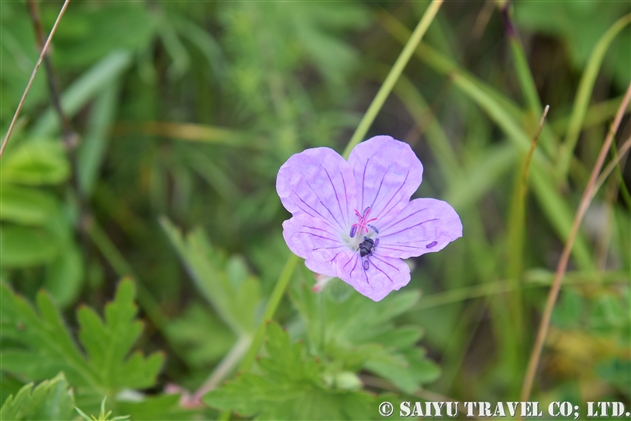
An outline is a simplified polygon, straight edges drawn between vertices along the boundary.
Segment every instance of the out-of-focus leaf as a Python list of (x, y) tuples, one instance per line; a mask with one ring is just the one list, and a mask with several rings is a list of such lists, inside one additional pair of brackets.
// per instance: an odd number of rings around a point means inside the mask
[[(102, 90), (112, 86), (112, 82), (124, 71), (129, 67), (132, 61), (132, 54), (126, 50), (118, 50), (109, 54), (89, 69), (62, 93), (61, 100), (63, 110), (68, 117), (72, 117), (89, 101)], [(51, 107), (38, 119), (30, 133), (37, 136), (50, 135), (59, 129), (59, 119), (52, 107)]]
[(488, 149), (481, 161), (477, 163), (470, 169), (464, 169), (465, 177), (457, 180), (451, 185), (447, 193), (446, 200), (457, 209), (464, 209), (474, 206), (476, 202), (491, 190), (509, 169), (513, 168), (518, 155), (516, 150), (510, 145), (504, 144)]
[(238, 378), (207, 394), (204, 398), (204, 402), (211, 406), (226, 410), (236, 411), (242, 416), (254, 416), (258, 419), (274, 419), (278, 420), (311, 419), (333, 420), (342, 419), (373, 419), (378, 416), (376, 398), (368, 393), (326, 387), (320, 375), (321, 365), (314, 359), (304, 355), (304, 346), (300, 343), (292, 345), (288, 334), (276, 324), (270, 324), (267, 329), (268, 337), (266, 348), (269, 357), (259, 360), (258, 364), (261, 371), (261, 375), (247, 373), (241, 374)]
[[(0, 81), (2, 88), (2, 95), (0, 95), (0, 121), (9, 121), (13, 114), (27, 84), (38, 58), (39, 53), (34, 46), (36, 45), (35, 36), (27, 9), (23, 3), (3, 3), (0, 15), (0, 53), (3, 57), (0, 75)], [(34, 107), (50, 100), (43, 71), (34, 78), (29, 94), (24, 103), (22, 113), (27, 115)]]
[[(596, 1), (570, 2), (543, 1), (538, 3), (528, 2), (516, 2), (514, 15), (518, 25), (526, 29), (559, 36), (567, 48), (573, 65), (578, 69), (583, 68), (600, 36), (605, 33), (613, 21), (624, 14), (629, 12), (628, 4), (617, 2), (604, 3)], [(621, 37), (621, 55), (618, 60), (607, 63), (615, 75), (617, 80), (623, 85), (628, 84), (629, 66), (629, 36)], [(626, 46), (626, 54), (622, 48)]]
[(406, 350), (402, 355), (392, 354), (383, 352), (376, 355), (372, 355), (364, 366), (369, 370), (398, 386), (402, 390), (407, 393), (412, 393), (418, 389), (420, 385), (430, 383), (439, 378), (441, 372), (439, 366), (426, 358), (425, 353), (422, 349), (415, 348)]
[(166, 332), (170, 340), (179, 344), (188, 363), (194, 367), (206, 366), (221, 359), (225, 355), (236, 340), (235, 336), (211, 311), (199, 304), (193, 302), (180, 317), (170, 322), (166, 327)]
[(30, 188), (21, 187), (16, 185), (0, 184), (0, 219), (27, 225), (45, 225), (58, 210), (58, 202), (55, 197), (47, 192)]
[(0, 228), (0, 248), (2, 251), (2, 265), (7, 268), (12, 267), (27, 267), (51, 262), (59, 252), (59, 242), (49, 231), (39, 228), (14, 225), (2, 225)]
[(41, 142), (30, 141), (22, 144), (14, 150), (10, 150), (3, 158), (0, 174), (4, 183), (12, 183), (34, 185), (44, 185), (57, 184), (66, 180), (70, 174), (70, 169), (69, 164), (62, 146), (59, 141), (46, 140)]
[(165, 218), (161, 218), (161, 224), (197, 286), (216, 310), (220, 316), (231, 328), (237, 334), (252, 334), (256, 326), (257, 310), (261, 300), (260, 285), (258, 280), (249, 274), (243, 261), (238, 257), (227, 258), (213, 248), (201, 229), (196, 229), (183, 238), (180, 231)]
[(133, 302), (135, 288), (132, 280), (123, 280), (119, 285), (114, 301), (106, 305), (104, 322), (91, 308), (81, 307), (78, 313), (79, 327), (79, 340), (86, 354), (79, 349), (51, 298), (43, 291), (37, 295), (37, 311), (25, 300), (3, 284), (2, 288), (0, 313), (2, 322), (1, 336), (14, 344), (20, 344), (20, 347), (5, 347), (2, 351), (3, 370), (35, 380), (51, 377), (51, 373), (63, 371), (72, 385), (77, 388), (77, 395), (88, 394), (105, 395), (124, 388), (143, 388), (152, 386), (164, 359), (163, 354), (155, 353), (145, 358), (138, 352), (128, 355), (142, 328), (142, 324), (134, 319), (137, 309)]
[(64, 308), (73, 303), (80, 291), (83, 275), (83, 261), (81, 253), (78, 247), (72, 240), (64, 244), (62, 251), (57, 257), (46, 269), (46, 277), (44, 287), (54, 298), (56, 302), (60, 307)]
[(118, 413), (130, 414), (130, 420), (136, 421), (175, 420), (180, 421), (200, 419), (197, 411), (189, 410), (182, 408), (179, 403), (180, 399), (180, 395), (161, 395), (145, 398), (142, 402), (120, 401), (117, 402)]
[[(600, 66), (611, 43), (621, 31), (631, 23), (631, 13), (620, 19), (601, 36), (589, 58), (578, 88), (568, 126), (566, 135), (560, 157), (557, 162), (557, 170), (560, 171), (562, 176), (566, 176), (570, 166), (570, 162), (574, 152), (592, 94), (592, 91), (598, 75)], [(626, 85), (626, 81), (629, 73), (627, 73), (627, 77), (623, 83)]]
[(74, 401), (72, 392), (69, 387), (62, 373), (50, 380), (46, 380), (33, 388), (33, 383), (27, 384), (14, 396), (9, 396), (0, 409), (0, 419), (8, 421), (28, 420), (39, 421), (47, 420), (56, 421), (69, 420), (73, 419), (74, 414)]
[(581, 319), (581, 315), (584, 305), (584, 299), (576, 291), (568, 288), (569, 289), (564, 290), (561, 297), (555, 307), (552, 316), (552, 322), (561, 328), (566, 329), (573, 329), (580, 326)]
[[(116, 49), (128, 49), (132, 51), (144, 48), (148, 45), (155, 30), (156, 24), (155, 14), (145, 4), (136, 2), (119, 2), (115, 3), (78, 3), (64, 15), (63, 25), (60, 25), (55, 35), (55, 50), (52, 56), (56, 67), (62, 69), (70, 67), (77, 67), (89, 65)], [(46, 15), (53, 18), (57, 15)]]
[(110, 126), (115, 116), (118, 93), (118, 83), (115, 81), (98, 96), (95, 102), (91, 113), (87, 132), (81, 144), (77, 153), (78, 161), (78, 175), (80, 186), (84, 194), (89, 196), (93, 189), (103, 161), (105, 156)]

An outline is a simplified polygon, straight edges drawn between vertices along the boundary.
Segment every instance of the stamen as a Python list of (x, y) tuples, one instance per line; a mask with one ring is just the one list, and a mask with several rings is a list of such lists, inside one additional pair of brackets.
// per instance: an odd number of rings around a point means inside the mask
[(372, 247), (377, 247), (379, 243), (379, 239), (375, 239), (374, 242), (374, 246)]
[[(358, 229), (360, 235), (365, 231), (367, 235), (369, 232), (369, 227), (373, 229), (374, 231), (378, 233), (378, 230), (373, 226), (368, 223), (378, 220), (376, 218), (368, 219), (370, 212), (370, 207), (367, 207), (361, 215), (358, 210), (354, 210), (356, 215), (359, 220), (358, 222), (352, 225), (352, 229), (354, 227)], [(351, 229), (351, 239), (357, 233)]]
[(427, 249), (432, 248), (437, 245), (438, 242), (436, 241), (432, 241), (432, 242), (426, 245), (426, 247)]
[(350, 237), (353, 238), (355, 236), (357, 229), (357, 224), (354, 224), (351, 229), (350, 233)]
[(363, 268), (366, 272), (369, 268), (369, 262), (367, 258), (366, 260), (364, 260), (363, 264)]

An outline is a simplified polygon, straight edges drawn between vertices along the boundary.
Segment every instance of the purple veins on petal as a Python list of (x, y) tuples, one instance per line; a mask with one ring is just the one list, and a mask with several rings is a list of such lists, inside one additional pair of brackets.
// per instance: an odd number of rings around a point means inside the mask
[(412, 200), (396, 217), (380, 230), (380, 254), (404, 259), (421, 255), (425, 253), (439, 251), (452, 241), (462, 236), (462, 225), (460, 219), (455, 211), (450, 205), (443, 201), (427, 198)]
[(311, 148), (291, 156), (280, 168), (276, 182), (276, 189), (284, 207), (295, 216), (302, 213), (306, 213), (328, 222), (339, 229), (346, 229), (351, 223), (352, 208), (356, 203), (356, 184), (353, 173), (347, 162), (336, 152), (329, 148)]
[(348, 163), (354, 172), (357, 182), (358, 204), (362, 207), (372, 204), (371, 214), (381, 221), (385, 218), (393, 217), (405, 207), (411, 196), (417, 189), (421, 182), (423, 169), (422, 165), (408, 144), (396, 140), (389, 136), (377, 136), (357, 145), (350, 154)]
[(447, 203), (434, 199), (409, 199), (421, 183), (423, 169), (422, 164), (409, 146), (388, 136), (377, 136), (359, 144), (352, 150), (348, 162), (330, 148), (313, 148), (294, 155), (280, 168), (276, 188), (283, 205), (294, 216), (283, 223), (283, 236), (292, 252), (305, 259), (306, 266), (312, 271), (331, 277), (338, 277), (372, 300), (379, 301), (391, 292), (405, 286), (410, 280), (410, 268), (402, 259), (438, 251), (462, 235), (462, 225), (456, 212)]
[(340, 278), (351, 285), (359, 292), (375, 301), (379, 301), (391, 292), (399, 289), (408, 284), (410, 280), (410, 270), (408, 265), (400, 259), (396, 258), (382, 257), (377, 258), (374, 255), (370, 257), (369, 270), (356, 271), (350, 275), (348, 272), (340, 274)]

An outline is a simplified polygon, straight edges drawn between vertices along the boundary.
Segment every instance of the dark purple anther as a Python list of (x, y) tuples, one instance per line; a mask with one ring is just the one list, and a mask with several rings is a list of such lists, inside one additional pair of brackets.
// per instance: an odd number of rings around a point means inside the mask
[(352, 239), (355, 235), (357, 230), (357, 226), (353, 225), (350, 232), (350, 236)]
[(378, 229), (374, 226), (370, 224), (367, 224), (367, 226), (371, 228), (378, 234), (379, 234), (379, 233)]
[(363, 263), (363, 267), (366, 272), (369, 268), (369, 261), (366, 259)]
[(432, 248), (437, 245), (437, 241), (432, 241), (432, 242), (426, 245), (426, 247), (427, 249)]
[(379, 243), (379, 239), (375, 239), (374, 244), (373, 248), (374, 247), (377, 247)]

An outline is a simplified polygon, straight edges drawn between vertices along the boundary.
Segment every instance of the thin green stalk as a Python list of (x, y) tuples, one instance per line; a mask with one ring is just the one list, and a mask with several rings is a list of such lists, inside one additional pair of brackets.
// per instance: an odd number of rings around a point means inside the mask
[(609, 46), (617, 35), (631, 22), (631, 14), (628, 14), (617, 21), (599, 40), (593, 50), (587, 63), (586, 68), (581, 78), (572, 111), (562, 149), (561, 149), (557, 167), (558, 175), (558, 179), (565, 179), (570, 167), (570, 162), (574, 152), (587, 110), (591, 96), (592, 90), (597, 78), (600, 67)]
[[(433, 0), (415, 30), (362, 119), (345, 150), (343, 156), (347, 159), (352, 149), (363, 139), (372, 123), (402, 72), (425, 32), (434, 18), (443, 1), (444, 0)], [(263, 341), (268, 321), (271, 320), (277, 308), (290, 280), (299, 258), (292, 253), (286, 263), (281, 273), (266, 307), (261, 323), (257, 329), (251, 345), (239, 368), (242, 371), (248, 371), (254, 363), (257, 354)], [(230, 416), (230, 411), (225, 411), (220, 414), (220, 420), (228, 420)]]
[[(453, 289), (447, 291), (424, 296), (414, 308), (412, 312), (419, 311), (472, 299), (486, 297), (492, 295), (505, 293), (515, 291), (516, 289), (523, 290), (531, 288), (543, 288), (548, 287), (553, 283), (554, 274), (549, 272), (541, 273), (536, 269), (525, 274), (524, 279), (525, 282), (516, 286), (509, 281), (505, 280), (496, 281)], [(607, 285), (626, 282), (628, 273), (623, 270), (618, 271), (576, 271), (567, 273), (564, 282), (565, 285)]]
[(427, 9), (421, 20), (407, 42), (388, 75), (359, 124), (342, 155), (347, 159), (352, 149), (364, 138), (366, 134), (402, 72), (429, 26), (435, 17), (439, 9), (442, 4), (443, 0), (433, 0)]
[(535, 343), (532, 350), (520, 397), (520, 401), (527, 401), (531, 393), (534, 380), (547, 334), (552, 314), (562, 283), (567, 267), (571, 251), (580, 228), (581, 223), (593, 198), (595, 183), (604, 163), (605, 158), (612, 143), (615, 134), (619, 127), (626, 108), (631, 99), (631, 84), (629, 84), (624, 98), (602, 146), (596, 162), (593, 168), (587, 185), (585, 189), (573, 220), (571, 230), (558, 263), (553, 284), (549, 292), (541, 319)]
[(523, 297), (519, 288), (523, 269), (523, 254), (525, 238), (525, 222), (528, 186), (528, 176), (531, 162), (549, 107), (547, 105), (541, 117), (538, 130), (533, 139), (530, 150), (526, 156), (520, 170), (517, 174), (509, 214), (506, 274), (512, 287), (513, 291), (507, 295), (508, 311), (509, 317), (505, 318), (509, 325), (511, 341), (509, 343), (510, 353), (515, 359), (510, 366), (522, 366), (525, 355), (523, 351), (523, 345), (525, 338), (524, 324)]
[[(618, 97), (605, 100), (596, 104), (592, 105), (587, 109), (586, 114), (580, 129), (583, 130), (598, 126), (611, 120), (614, 116), (623, 97), (622, 95)], [(553, 122), (551, 124), (553, 132), (562, 133), (566, 131), (570, 122), (571, 114), (558, 118)], [(627, 112), (631, 111), (631, 103), (627, 108)]]
[[(408, 61), (437, 12), (443, 0), (433, 0), (403, 50), (360, 123), (345, 150), (344, 156), (348, 157), (353, 147), (361, 141), (393, 87)], [(240, 371), (247, 371), (251, 368), (263, 340), (267, 322), (272, 318), (289, 282), (298, 261), (298, 257), (292, 253), (286, 263), (281, 273), (266, 307), (261, 323), (256, 332), (250, 347), (240, 366)]]
[[(276, 283), (266, 307), (263, 316), (246, 354), (239, 367), (239, 371), (244, 372), (249, 371), (253, 364), (264, 339), (266, 329), (268, 322), (272, 319), (288, 285), (299, 259), (297, 255), (291, 253)], [(219, 419), (223, 421), (229, 420), (231, 411), (227, 410), (221, 413)]]
[(439, 165), (438, 166), (443, 173), (443, 177), (451, 184), (456, 179), (462, 179), (463, 175), (462, 166), (447, 136), (438, 122), (433, 112), (422, 95), (410, 80), (402, 74), (394, 88), (395, 93), (407, 109), (410, 115), (416, 122), (418, 129), (426, 135), (428, 145)]
[(243, 372), (249, 371), (254, 362), (259, 349), (262, 344), (268, 322), (271, 321), (282, 298), (292, 276), (295, 268), (299, 259), (297, 255), (291, 253), (281, 273), (268, 302), (263, 315), (261, 322), (258, 327), (248, 351), (238, 369)]
[(542, 108), (534, 80), (527, 61), (524, 49), (513, 24), (508, 5), (508, 3), (502, 10), (502, 15), (504, 19), (504, 23), (505, 31), (509, 41), (510, 48), (514, 61), (514, 66), (519, 85), (529, 110), (533, 118), (542, 114)]

